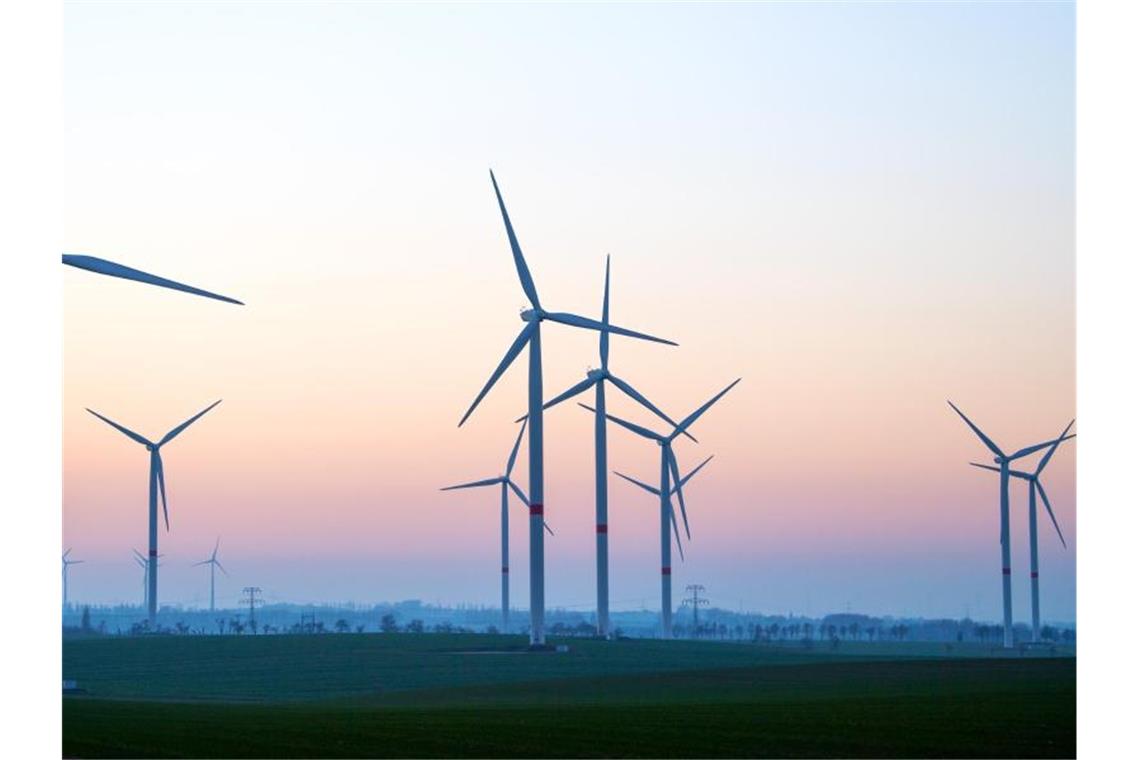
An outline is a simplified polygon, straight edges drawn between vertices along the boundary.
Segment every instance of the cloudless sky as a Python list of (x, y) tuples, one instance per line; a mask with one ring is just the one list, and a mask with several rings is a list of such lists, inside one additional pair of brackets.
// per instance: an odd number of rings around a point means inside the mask
[[(814, 614), (838, 611), (998, 618), (1001, 595), (996, 477), (966, 466), (987, 452), (944, 403), (950, 397), (1006, 448), (1053, 438), (1074, 414), (1074, 16), (1072, 4), (959, 3), (477, 6), (68, 3), (65, 13), (66, 250), (109, 258), (246, 300), (241, 308), (65, 269), (64, 273), (64, 539), (88, 563), (72, 569), (73, 601), (138, 601), (142, 584), (129, 549), (145, 550), (147, 452), (86, 413), (87, 406), (154, 438), (219, 397), (225, 401), (164, 450), (172, 530), (161, 534), (160, 602), (205, 604), (207, 573), (192, 567), (222, 535), (223, 602), (253, 583), (271, 600), (498, 602), (498, 496), (496, 490), (439, 493), (441, 485), (500, 474), (525, 402), (525, 361), (510, 370), (461, 430), (455, 425), (521, 326), (517, 312), (524, 304), (486, 170), (494, 167), (546, 308), (599, 316), (605, 253), (613, 254), (612, 319), (678, 341), (677, 349), (614, 338), (610, 366), (672, 415), (682, 417), (738, 375), (745, 379), (696, 426), (700, 445), (678, 444), (682, 468), (717, 455), (686, 491), (694, 536), (673, 583), (702, 583), (716, 606)], [(589, 611), (594, 599), (592, 418), (570, 403), (547, 416), (547, 603)], [(611, 596), (617, 609), (655, 605), (658, 583), (657, 513), (651, 496), (610, 479)], [(1060, 450), (1044, 479), (1070, 548), (1065, 551), (1041, 514), (1042, 611), (1046, 621), (1075, 618), (1074, 442)], [(554, 325), (544, 329), (546, 396), (561, 392), (598, 364), (596, 334)], [(1015, 617), (1028, 618), (1025, 487), (1012, 485)], [(647, 480), (655, 477), (657, 447), (611, 428), (610, 466)], [(512, 505), (513, 604), (527, 604), (525, 511)], [(611, 390), (613, 412), (653, 422)]]

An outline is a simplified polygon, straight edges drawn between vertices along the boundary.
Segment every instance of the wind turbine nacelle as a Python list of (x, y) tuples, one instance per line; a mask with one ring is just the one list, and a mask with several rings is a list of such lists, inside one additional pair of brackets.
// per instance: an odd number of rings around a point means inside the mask
[(521, 310), (520, 313), (520, 318), (525, 322), (532, 322), (537, 321), (542, 317), (532, 308)]
[(591, 369), (587, 371), (587, 378), (592, 380), (596, 380), (605, 375), (605, 371), (601, 369)]

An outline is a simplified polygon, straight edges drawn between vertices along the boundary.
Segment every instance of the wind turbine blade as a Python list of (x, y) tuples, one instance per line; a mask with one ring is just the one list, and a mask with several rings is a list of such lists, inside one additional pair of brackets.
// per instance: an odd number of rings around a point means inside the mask
[[(606, 418), (616, 423), (637, 434), (655, 441), (663, 443), (666, 439), (650, 430), (607, 413)], [(596, 413), (596, 408), (580, 403), (578, 405), (592, 413)]]
[(740, 382), (741, 378), (738, 378), (683, 420), (674, 432), (670, 437), (670, 440), (682, 433), (706, 411), (737, 384)]
[(523, 505), (529, 508), (530, 504), (529, 499), (524, 491), (512, 480), (507, 479), (507, 484)]
[(155, 476), (157, 479), (158, 486), (162, 501), (164, 521), (166, 526), (166, 529), (169, 533), (169, 524), (167, 504), (165, 489), (164, 472), (162, 460), (159, 452), (156, 449), (154, 453), (155, 469)]
[(616, 334), (664, 344), (676, 346), (675, 342), (613, 325), (605, 325), (601, 322), (577, 315), (561, 312), (544, 312), (543, 317), (549, 320), (586, 329), (606, 331)]
[(1074, 418), (1066, 427), (1062, 432), (1061, 436), (1055, 441), (1040, 461), (1035, 471), (1034, 475), (1040, 475), (1061, 443), (1065, 438), (1075, 421)]
[(197, 420), (223, 401), (220, 399), (215, 402), (174, 428), (163, 437), (156, 446), (162, 446), (172, 440)]
[(591, 387), (601, 380), (600, 376), (596, 378), (588, 377), (584, 380), (574, 385), (561, 394), (542, 405), (544, 409), (549, 408), (577, 395)]
[(673, 530), (677, 547), (681, 560), (684, 561), (684, 554), (676, 519), (675, 511), (672, 506), (672, 502), (670, 500), (670, 520)]
[(600, 332), (600, 342), (599, 347), (602, 370), (608, 369), (609, 347), (609, 305), (610, 283), (610, 257), (607, 253), (606, 263), (604, 293), (602, 315), (602, 320), (603, 328)]
[(1000, 468), (995, 466), (983, 464), (972, 462), (968, 463), (974, 467), (992, 471), (996, 472), (1000, 472)]
[(218, 568), (218, 569), (222, 571), (224, 575), (228, 576), (229, 575), (227, 571), (225, 569), (219, 561), (218, 563), (215, 559), (214, 563)]
[(961, 410), (948, 400), (947, 402), (954, 410), (966, 423), (982, 441), (996, 456), (1001, 457), (1005, 456), (998, 446), (981, 431)]
[(691, 541), (691, 535), (687, 518), (687, 514), (683, 494), (682, 484), (676, 459), (670, 447), (667, 451), (668, 463), (673, 480), (676, 485), (673, 490), (677, 495), (681, 510), (681, 514), (683, 519), (686, 530), (686, 535)]
[(491, 478), (442, 488), (439, 490), (445, 491), (470, 488), (501, 484), (504, 480), (500, 477)]
[(492, 170), (490, 173), (499, 207), (504, 222), (520, 282), (525, 294), (533, 307), (537, 310), (541, 310), (535, 285), (519, 244), (494, 175)]
[[(607, 373), (608, 379), (612, 382), (629, 397), (641, 404), (654, 414), (667, 423), (673, 428), (677, 428), (677, 423), (667, 415), (650, 402), (641, 394), (625, 381), (613, 374)], [(686, 432), (683, 434), (694, 442), (697, 442), (695, 438)]]
[(543, 525), (544, 529), (552, 536), (554, 536), (554, 532), (553, 531), (545, 520), (544, 519)]
[(215, 546), (210, 559), (216, 559), (216, 557), (220, 543), (220, 534), (216, 540)]
[(703, 468), (714, 456), (710, 455), (699, 465), (682, 478), (673, 489), (675, 493)]
[(508, 479), (507, 484), (515, 494), (519, 498), (523, 505), (529, 508), (530, 504), (529, 499), (524, 491), (512, 480)]
[(117, 423), (89, 408), (85, 409), (90, 413), (121, 432), (133, 440), (145, 446), (153, 445), (150, 441), (140, 435)]
[(613, 474), (615, 474), (633, 484), (638, 486), (652, 494), (660, 496), (660, 491), (656, 488), (635, 479), (615, 470)]
[(1056, 443), (1075, 437), (1075, 435), (1068, 435), (1060, 438), (1051, 440), (1025, 448), (1019, 450), (1009, 457), (1010, 461), (1026, 456), (1035, 452), (1052, 446)]
[(1034, 482), (1041, 497), (1048, 513), (1059, 537), (1062, 543), (1063, 547), (1068, 548), (1064, 538), (1044, 488), (1039, 480)]
[(208, 559), (209, 560), (205, 560), (198, 562), (193, 563), (193, 567), (212, 564), (213, 562), (212, 560)]
[(62, 262), (67, 265), (101, 274), (158, 286), (239, 305), (244, 305), (241, 301), (151, 274), (103, 259), (86, 255), (62, 254)]
[(85, 560), (70, 560), (69, 559), (68, 564), (81, 564), (85, 562)]
[(506, 477), (509, 478), (514, 466), (523, 435), (526, 428), (525, 417), (523, 424), (520, 428), (519, 432), (509, 457), (506, 469)]
[(135, 558), (141, 561), (145, 561), (145, 557), (138, 550), (134, 549), (132, 549), (133, 555), (134, 553)]
[(63, 554), (62, 556), (64, 560), (66, 560), (72, 550), (71, 548), (68, 548)]
[(485, 385), (460, 421), (459, 426), (461, 427), (493, 385), (518, 355), (530, 339), (536, 326), (537, 322), (528, 322), (513, 342)]

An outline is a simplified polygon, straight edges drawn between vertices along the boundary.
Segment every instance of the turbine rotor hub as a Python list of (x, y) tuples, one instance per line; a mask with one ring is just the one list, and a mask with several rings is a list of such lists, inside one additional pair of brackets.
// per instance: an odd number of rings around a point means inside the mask
[(536, 309), (531, 308), (520, 311), (520, 318), (525, 322), (533, 322), (541, 320), (541, 315)]

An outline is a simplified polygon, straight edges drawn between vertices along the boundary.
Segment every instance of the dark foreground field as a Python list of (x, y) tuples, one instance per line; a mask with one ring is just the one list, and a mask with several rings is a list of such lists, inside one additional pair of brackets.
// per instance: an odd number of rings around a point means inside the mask
[(424, 756), (806, 756), (1071, 757), (1075, 755), (1075, 659), (1065, 658), (993, 657), (989, 650), (915, 645), (847, 644), (838, 651), (697, 642), (572, 641), (570, 654), (504, 653), (520, 639), (480, 636), (347, 635), (86, 640), (64, 643), (64, 676), (78, 681), (90, 694), (63, 699), (63, 747), (66, 756), (327, 757)]

